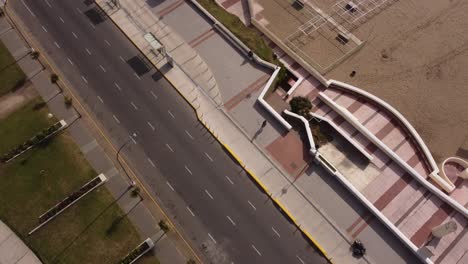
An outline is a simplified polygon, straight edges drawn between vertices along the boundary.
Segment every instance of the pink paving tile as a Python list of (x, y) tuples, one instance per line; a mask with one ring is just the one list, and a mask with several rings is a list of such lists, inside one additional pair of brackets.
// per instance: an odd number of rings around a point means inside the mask
[(329, 112), (324, 116), (330, 120), (332, 120), (339, 115), (334, 111), (331, 111)]
[(461, 184), (457, 186), (455, 190), (450, 194), (450, 198), (451, 197), (461, 204), (465, 206), (468, 202), (468, 180), (463, 180)]
[(433, 195), (423, 203), (406, 218), (404, 222), (400, 225), (399, 229), (404, 233), (406, 237), (411, 238), (436, 212), (443, 203), (441, 200), (434, 195)]
[(364, 134), (359, 133), (357, 134), (353, 137), (354, 140), (364, 148), (365, 148), (370, 144), (372, 143), (363, 135)]
[(372, 162), (377, 168), (382, 169), (385, 165), (390, 159), (387, 155), (380, 150), (376, 150), (374, 154), (374, 158), (372, 161)]
[[(460, 255), (466, 254), (466, 246), (468, 243), (468, 228), (467, 230), (468, 221), (460, 214), (456, 212), (450, 219), (456, 223), (458, 227), (456, 231), (447, 235), (440, 240), (437, 239), (428, 244), (428, 246), (434, 254), (434, 257), (430, 259), (436, 264), (443, 263), (467, 263), (467, 261), (463, 262), (459, 262), (460, 260)], [(464, 247), (458, 247), (456, 246), (463, 242)]]
[(468, 263), (468, 256), (466, 246), (468, 243), (468, 236), (466, 231), (466, 227), (465, 227), (463, 236), (458, 240), (458, 243), (454, 244), (450, 251), (450, 254), (446, 255), (444, 259), (437, 263), (450, 264), (463, 264)]
[(338, 126), (339, 126), (346, 121), (342, 116), (338, 116), (338, 115), (331, 121), (334, 123)]
[(426, 191), (426, 189), (419, 184), (416, 180), (412, 180), (410, 184), (405, 187), (384, 209), (383, 212), (391, 222), (395, 223), (399, 221), (416, 203), (420, 199), (421, 199)]
[(343, 122), (340, 126), (343, 130), (344, 131), (348, 134), (350, 135), (354, 134), (357, 130), (348, 122)]
[(360, 98), (357, 99), (359, 100), (354, 101), (353, 104), (352, 104), (348, 107), (348, 111), (352, 113), (356, 112), (364, 103), (364, 99)]
[(401, 159), (405, 160), (409, 160), (415, 153), (415, 151), (409, 141), (407, 141), (399, 147), (395, 152)]
[(441, 260), (450, 252), (453, 246), (458, 240), (462, 239), (466, 230), (464, 231), (468, 222), (466, 220), (461, 214), (455, 213), (444, 221), (444, 223), (452, 221), (457, 225), (457, 230), (445, 236), (441, 239), (434, 239), (425, 246), (436, 256), (432, 260), (434, 261)]
[(367, 199), (372, 203), (373, 203), (386, 191), (405, 174), (396, 164), (392, 163), (392, 164), (384, 169), (380, 175), (375, 178), (372, 182), (368, 184), (362, 192)]
[(335, 98), (342, 94), (343, 93), (339, 90), (338, 90), (331, 88), (327, 88), (324, 92), (330, 99), (335, 100)]
[(426, 177), (431, 173), (427, 171), (426, 166), (422, 165), (424, 164), (420, 162), (421, 163), (419, 163), (415, 166), (413, 167), (421, 176)]
[(375, 135), (376, 134), (390, 122), (390, 118), (381, 112), (379, 112), (370, 119), (365, 125), (365, 126), (369, 131)]
[(387, 136), (382, 139), (382, 142), (387, 145), (390, 149), (394, 150), (394, 148), (400, 144), (403, 140), (405, 140), (406, 135), (403, 133), (401, 129), (397, 127), (398, 128), (393, 129)]
[(347, 108), (353, 103), (357, 100), (355, 97), (349, 94), (343, 93), (335, 102), (341, 106), (345, 108)]
[(330, 111), (332, 111), (332, 109), (325, 104), (322, 105), (317, 107), (315, 111), (315, 113), (319, 115), (324, 116)]
[(363, 123), (370, 117), (375, 114), (378, 110), (377, 108), (368, 104), (363, 104), (354, 114), (354, 116), (362, 123)]
[(431, 234), (432, 228), (436, 227), (444, 222), (454, 210), (453, 207), (446, 203), (443, 203), (431, 216), (413, 235), (410, 240), (418, 247), (422, 247), (429, 238)]
[(400, 178), (381, 195), (374, 203), (375, 207), (379, 210), (382, 211), (403, 189), (413, 180), (412, 176), (407, 173), (404, 173)]
[(397, 126), (397, 124), (395, 124), (394, 120), (392, 120), (389, 122), (382, 128), (377, 132), (375, 134), (376, 137), (381, 140), (384, 138), (394, 130)]
[(227, 9), (240, 1), (241, 0), (227, 0), (223, 2), (222, 3), (222, 7), (226, 9)]

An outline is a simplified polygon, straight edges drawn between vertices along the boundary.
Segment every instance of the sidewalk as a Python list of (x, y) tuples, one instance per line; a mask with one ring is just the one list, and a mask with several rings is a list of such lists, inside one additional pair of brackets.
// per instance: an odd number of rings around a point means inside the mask
[[(310, 240), (335, 263), (366, 263), (365, 259), (358, 260), (352, 257), (349, 251), (350, 242), (335, 226), (326, 215), (321, 212), (268, 158), (231, 120), (221, 108), (194, 83), (178, 65), (179, 61), (176, 57), (174, 67), (169, 66), (165, 58), (155, 58), (148, 43), (142, 36), (149, 31), (155, 34), (160, 28), (164, 28), (165, 32), (171, 32), (168, 26), (162, 24), (156, 16), (147, 12), (131, 13), (132, 7), (142, 5), (146, 1), (140, 0), (133, 1), (127, 0), (120, 0), (121, 5), (126, 9), (110, 8), (105, 0), (95, 1), (105, 10), (114, 22), (165, 76), (179, 92), (195, 109), (200, 120), (229, 152), (242, 164), (252, 177), (271, 197), (295, 223)], [(161, 42), (165, 45), (167, 50), (175, 49), (172, 43), (162, 38)], [(143, 29), (137, 25), (151, 25)]]
[[(161, 263), (168, 263), (185, 264), (187, 260), (176, 248), (172, 241), (167, 236), (163, 234), (158, 225), (158, 221), (165, 218), (161, 215), (149, 210), (144, 203), (138, 198), (131, 197), (131, 193), (127, 191), (129, 184), (128, 179), (116, 168), (113, 160), (109, 158), (106, 152), (102, 149), (97, 140), (90, 132), (87, 122), (74, 107), (67, 108), (64, 103), (64, 96), (60, 87), (51, 83), (49, 77), (51, 72), (42, 65), (39, 61), (31, 59), (28, 54), (31, 50), (28, 45), (23, 42), (21, 37), (18, 33), (8, 22), (5, 18), (0, 18), (0, 38), (12, 54), (15, 54), (15, 58), (21, 58), (18, 64), (24, 72), (46, 103), (47, 101), (50, 111), (59, 119), (64, 119), (69, 125), (66, 130), (72, 137), (81, 150), (83, 154), (97, 172), (105, 174), (108, 180), (105, 185), (115, 199), (119, 198), (118, 203), (122, 210), (127, 215), (138, 231), (142, 240), (151, 237), (154, 241), (158, 240), (157, 245), (153, 250), (154, 254), (157, 256)], [(0, 225), (0, 246), (2, 245), (2, 230)], [(6, 263), (2, 261), (2, 252), (0, 247), (0, 264)], [(15, 262), (5, 262), (8, 263), (17, 263)]]
[(38, 258), (24, 243), (7, 225), (0, 221), (0, 264), (40, 264), (42, 263)]

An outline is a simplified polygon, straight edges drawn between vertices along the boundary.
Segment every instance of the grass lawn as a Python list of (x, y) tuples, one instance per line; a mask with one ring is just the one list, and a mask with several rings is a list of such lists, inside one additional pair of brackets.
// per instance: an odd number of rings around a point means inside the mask
[(0, 119), (0, 141), (0, 154), (3, 154), (24, 142), (32, 136), (56, 122), (58, 120), (54, 118), (47, 118), (48, 110), (46, 106), (39, 109), (34, 109), (34, 106), (44, 102), (42, 100), (39, 96), (38, 98), (32, 100), (20, 109), (16, 111), (4, 119)]
[(0, 42), (0, 96), (1, 96), (9, 92), (19, 83), (26, 78), (25, 74), (23, 72), (16, 63), (14, 59), (1, 41)]
[[(41, 259), (45, 263), (116, 263), (142, 241), (133, 225), (125, 218), (120, 218), (123, 214), (120, 208), (115, 204), (112, 196), (103, 185), (98, 188), (53, 220), (30, 236), (26, 234), (38, 224), (38, 216), (87, 182), (98, 175), (90, 166), (78, 148), (67, 133), (62, 133), (44, 145), (36, 148), (19, 157), (10, 163), (0, 165), (0, 219), (12, 228)], [(6, 128), (14, 131), (19, 130), (24, 124), (17, 120), (29, 120), (32, 112), (25, 107), (6, 119), (0, 121), (0, 133), (3, 141), (16, 141), (16, 135), (6, 133)], [(140, 263), (158, 263), (156, 257), (148, 255)], [(44, 116), (39, 116), (36, 124), (42, 125), (48, 122)], [(117, 219), (122, 219), (112, 232), (107, 231)]]

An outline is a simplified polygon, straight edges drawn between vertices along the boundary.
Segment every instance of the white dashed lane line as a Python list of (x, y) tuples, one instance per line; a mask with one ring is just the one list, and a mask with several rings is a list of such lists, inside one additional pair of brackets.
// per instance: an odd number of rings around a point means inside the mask
[(99, 65), (99, 66), (103, 72), (106, 72), (106, 69), (101, 65)]
[(303, 264), (305, 264), (305, 262), (297, 255), (296, 254), (297, 259)]
[(171, 184), (170, 183), (166, 181), (166, 183), (172, 191), (175, 191)]
[(72, 34), (75, 38), (76, 39), (78, 39), (78, 37), (73, 31)]
[(186, 207), (189, 212), (192, 216), (196, 216), (195, 215), (192, 210), (188, 207)]
[(98, 100), (102, 103), (103, 103), (103, 99), (99, 96), (97, 96)]
[(140, 76), (136, 73), (134, 73), (134, 74), (138, 80), (141, 80)]
[(62, 23), (66, 23), (65, 22), (62, 17), (59, 17), (59, 18)]
[(172, 152), (174, 152), (174, 151), (170, 145), (166, 143), (166, 147)]
[(120, 60), (123, 62), (125, 62), (124, 58), (121, 56), (119, 56)]
[(120, 124), (120, 120), (114, 115), (113, 116), (114, 120), (119, 124)]
[(60, 45), (56, 42), (54, 42), (55, 46), (58, 48), (60, 48)]
[(205, 193), (213, 200), (214, 200), (213, 196), (209, 193), (209, 191), (205, 189)]
[(72, 65), (74, 65), (70, 58), (67, 58), (68, 62)]
[(83, 76), (81, 76), (82, 80), (87, 84), (88, 83), (87, 79)]
[(78, 8), (76, 8), (77, 12), (81, 14), (83, 12)]
[(85, 49), (88, 54), (91, 55), (91, 54), (90, 50), (86, 48), (87, 49)]
[(120, 86), (116, 83), (114, 83), (114, 84), (119, 91), (121, 91), (122, 90)]
[(48, 32), (46, 28), (43, 26), (42, 25), (42, 29), (46, 32)]
[(186, 171), (190, 174), (193, 175), (191, 170), (186, 166), (185, 167)]
[(226, 216), (229, 221), (230, 221), (233, 226), (236, 226), (236, 223), (234, 222), (230, 216)]
[(231, 177), (225, 176), (228, 181), (233, 185), (234, 185), (234, 182), (229, 178)]
[(262, 255), (259, 250), (254, 246), (256, 245), (251, 244), (253, 245), (251, 245), (254, 250), (255, 252), (256, 250), (256, 252), (259, 256), (263, 256)]
[(132, 101), (131, 104), (135, 110), (138, 110), (138, 108)]
[(155, 127), (149, 122), (147, 122), (147, 123), (152, 130), (155, 131)]
[(52, 7), (52, 5), (46, 0), (45, 1), (45, 3), (50, 7)]
[(205, 152), (206, 157), (212, 162), (213, 162), (213, 160), (210, 155)]
[(157, 95), (153, 93), (155, 92), (151, 91), (150, 90), (151, 95), (156, 99), (158, 99)]
[(133, 136), (129, 136), (131, 140), (132, 140), (134, 144), (138, 144), (137, 143)]
[(255, 210), (256, 210), (256, 207), (249, 201), (248, 200), (249, 205)]
[(217, 243), (216, 241), (210, 233), (208, 233), (208, 235), (210, 238), (214, 243), (214, 244), (218, 244)]
[(109, 46), (111, 46), (110, 42), (106, 40), (103, 41)]
[(150, 163), (152, 167), (156, 167), (153, 161), (149, 158), (147, 158), (148, 162)]
[(185, 132), (188, 136), (189, 138), (193, 140), (194, 138), (186, 129)]
[(277, 230), (275, 228), (271, 227), (272, 231), (279, 237), (281, 237)]
[(28, 11), (33, 17), (37, 17), (36, 16), (26, 4), (24, 1), (25, 0), (21, 0), (22, 3)]
[(175, 117), (171, 111), (169, 110), (167, 111), (170, 116), (174, 119)]
[(91, 23), (89, 23), (92, 28), (95, 29), (95, 25), (94, 24), (90, 22)]

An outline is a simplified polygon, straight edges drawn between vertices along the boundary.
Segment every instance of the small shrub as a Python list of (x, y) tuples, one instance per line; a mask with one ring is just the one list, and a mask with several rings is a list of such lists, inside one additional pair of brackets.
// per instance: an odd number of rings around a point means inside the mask
[(169, 227), (167, 223), (163, 220), (160, 220), (158, 224), (161, 230), (163, 230), (164, 233), (167, 233), (169, 231)]
[(0, 17), (3, 17), (5, 14), (3, 8), (0, 7)]
[(140, 192), (141, 191), (139, 187), (134, 187), (131, 192), (131, 196), (134, 197), (135, 197), (139, 196)]
[(307, 118), (310, 118), (310, 112), (313, 106), (309, 99), (307, 97), (297, 96), (290, 101), (291, 111), (299, 115), (303, 116)]
[(37, 60), (39, 57), (40, 53), (37, 51), (33, 51), (31, 54), (31, 58), (35, 60)]
[(73, 98), (69, 96), (65, 96), (64, 99), (65, 106), (68, 108), (72, 106), (73, 102), (72, 99)]
[(193, 259), (189, 259), (187, 262), (187, 264), (196, 264), (196, 263)]
[(36, 103), (33, 107), (34, 108), (32, 109), (36, 111), (41, 109), (47, 104), (44, 102), (38, 102), (40, 103)]
[(17, 80), (15, 84), (11, 90), (13, 92), (17, 91), (19, 89), (25, 85), (26, 81), (26, 77), (23, 77), (18, 80)]
[(50, 81), (55, 84), (56, 83), (58, 82), (59, 78), (57, 74), (53, 73), (50, 75)]

